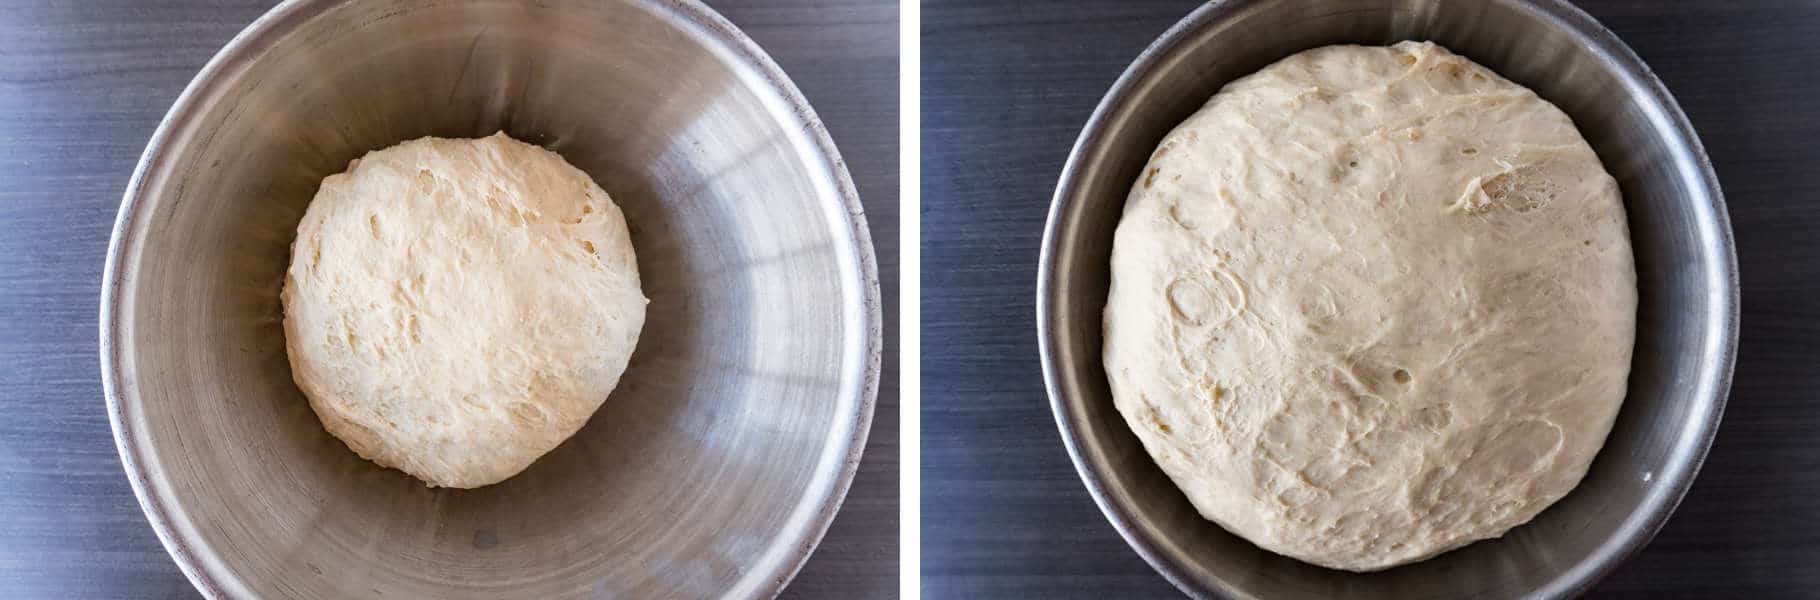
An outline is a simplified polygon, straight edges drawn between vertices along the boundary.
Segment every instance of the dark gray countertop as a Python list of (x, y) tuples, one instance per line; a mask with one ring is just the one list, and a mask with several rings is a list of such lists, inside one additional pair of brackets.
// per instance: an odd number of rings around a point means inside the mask
[[(1050, 198), (1068, 150), (1100, 97), (1142, 48), (1200, 3), (1188, 0), (1139, 0), (1115, 2), (984, 2), (941, 0), (923, 4), (922, 273), (922, 586), (927, 597), (1127, 598), (1176, 596), (1175, 591), (1125, 544), (1097, 510), (1067, 458), (1048, 406), (1037, 356), (1033, 306), (1038, 248)], [(1742, 274), (1742, 331), (1734, 387), (1716, 444), (1690, 494), (1656, 540), (1596, 589), (1593, 597), (1814, 597), (1820, 587), (1820, 357), (1820, 101), (1820, 3), (1787, 1), (1665, 2), (1653, 0), (1585, 0), (1581, 4), (1635, 49), (1676, 94), (1710, 153), (1727, 196)]]
[[(104, 408), (96, 347), (99, 286), (107, 242), (123, 190), (145, 143), (184, 85), (227, 40), (274, 3), (269, 0), (93, 1), (0, 3), (0, 412), (0, 598), (170, 598), (196, 595), (146, 523), (118, 460)], [(875, 240), (886, 308), (886, 340), (895, 340), (898, 194), (897, 5), (889, 0), (727, 0), (710, 2), (763, 46), (790, 74), (825, 121), (859, 188)], [(895, 341), (889, 342), (875, 420), (863, 462), (842, 511), (818, 550), (785, 595), (802, 598), (894, 598), (898, 582), (897, 390)]]

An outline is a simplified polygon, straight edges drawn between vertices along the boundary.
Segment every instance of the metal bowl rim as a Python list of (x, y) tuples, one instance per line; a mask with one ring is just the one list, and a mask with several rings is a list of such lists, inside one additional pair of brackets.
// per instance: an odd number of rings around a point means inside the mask
[[(881, 374), (882, 336), (882, 305), (874, 248), (856, 187), (830, 135), (800, 90), (768, 54), (734, 24), (698, 0), (628, 0), (680, 27), (693, 27), (705, 33), (734, 59), (753, 69), (787, 105), (819, 160), (818, 169), (830, 177), (841, 202), (838, 212), (846, 222), (846, 254), (859, 275), (844, 286), (857, 291), (861, 326), (844, 352), (849, 370), (856, 349), (862, 363), (857, 385), (843, 389), (839, 401), (853, 409), (836, 415), (830, 430), (837, 433), (820, 452), (812, 485), (786, 522), (784, 533), (737, 585), (750, 589), (754, 598), (776, 597), (800, 570), (828, 530), (851, 485), (870, 431)], [(140, 213), (139, 204), (151, 177), (169, 172), (171, 136), (195, 124), (197, 105), (217, 93), (233, 75), (248, 68), (276, 41), (346, 0), (286, 0), (255, 19), (220, 49), (185, 87), (153, 133), (129, 181), (109, 241), (101, 288), (99, 323), (99, 355), (105, 401), (114, 440), (133, 492), (163, 546), (195, 588), (209, 598), (227, 597), (219, 577), (235, 580), (232, 572), (217, 572), (198, 558), (190, 545), (207, 546), (178, 535), (166, 499), (154, 492), (144, 467), (146, 460), (127, 417), (120, 327), (122, 286), (126, 279), (122, 261)]]
[[(1509, 0), (1521, 8), (1540, 16), (1622, 71), (1621, 75), (1644, 85), (1649, 99), (1661, 107), (1673, 123), (1673, 135), (1685, 143), (1699, 172), (1700, 183), (1713, 202), (1708, 208), (1714, 240), (1704, 240), (1704, 251), (1718, 251), (1723, 259), (1714, 287), (1722, 287), (1704, 318), (1718, 331), (1717, 347), (1705, 347), (1708, 387), (1695, 393), (1709, 399), (1710, 410), (1688, 417), (1697, 425), (1693, 450), (1664, 481), (1667, 494), (1648, 494), (1622, 526), (1589, 556), (1549, 581), (1536, 595), (1550, 598), (1571, 597), (1585, 592), (1651, 541), (1687, 493), (1712, 444), (1727, 400), (1734, 368), (1739, 324), (1739, 280), (1733, 237), (1722, 193), (1707, 152), (1681, 108), (1654, 72), (1620, 39), (1584, 11), (1561, 0)], [(1057, 357), (1052, 305), (1064, 293), (1055, 284), (1059, 233), (1078, 192), (1082, 171), (1090, 156), (1102, 153), (1109, 120), (1117, 113), (1132, 109), (1134, 91), (1160, 74), (1196, 34), (1267, 0), (1213, 0), (1189, 13), (1154, 41), (1127, 67), (1093, 111), (1063, 166), (1047, 217), (1039, 256), (1036, 301), (1038, 343), (1046, 389), (1056, 423), (1073, 465), (1099, 509), (1127, 543), (1174, 586), (1192, 597), (1237, 597), (1236, 591), (1196, 580), (1181, 559), (1163, 550), (1158, 541), (1145, 536), (1135, 523), (1136, 508), (1116, 503), (1109, 495), (1105, 479), (1084, 452), (1085, 436), (1068, 411), (1078, 402), (1064, 383)]]

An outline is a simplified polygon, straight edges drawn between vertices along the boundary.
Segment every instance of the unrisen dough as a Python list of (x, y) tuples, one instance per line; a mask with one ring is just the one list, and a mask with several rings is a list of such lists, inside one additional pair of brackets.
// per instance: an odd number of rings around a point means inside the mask
[(1576, 485), (1608, 433), (1625, 392), (1635, 331), (1636, 275), (1618, 188), (1566, 115), (1521, 86), (1430, 43), (1404, 43), (1391, 47), (1327, 47), (1300, 53), (1229, 85), (1165, 139), (1132, 189), (1114, 244), (1104, 359), (1117, 407), (1154, 459), (1205, 517), (1271, 551), (1332, 568), (1366, 571), (1417, 561), (1506, 531), (1529, 520)]
[(592, 179), (551, 152), (501, 135), (480, 139), (418, 139), (372, 153), (350, 164), (348, 172), (326, 178), (300, 224), (282, 295), (288, 352), (295, 379), (326, 428), (362, 457), (416, 476), (430, 485), (472, 489), (514, 476), (579, 429), (615, 387), (635, 345), (646, 313), (633, 251), (622, 212)]

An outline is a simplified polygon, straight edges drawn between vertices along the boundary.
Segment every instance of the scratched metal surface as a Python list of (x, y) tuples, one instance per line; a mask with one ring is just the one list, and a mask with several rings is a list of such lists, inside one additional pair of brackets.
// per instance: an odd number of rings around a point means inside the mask
[[(272, 4), (268, 1), (0, 3), (0, 182), (0, 281), (0, 405), (9, 415), (0, 421), (0, 597), (163, 598), (195, 594), (154, 536), (131, 493), (115, 452), (102, 401), (95, 341), (97, 305), (103, 255), (121, 193), (147, 138), (184, 85), (219, 47)], [(896, 4), (872, 0), (714, 1), (713, 5), (760, 43), (789, 73), (824, 119), (859, 188), (876, 244), (886, 309), (887, 348), (874, 428), (860, 469), (842, 512), (785, 597), (869, 598), (894, 596), (897, 576), (897, 401), (895, 359), (897, 224)]]

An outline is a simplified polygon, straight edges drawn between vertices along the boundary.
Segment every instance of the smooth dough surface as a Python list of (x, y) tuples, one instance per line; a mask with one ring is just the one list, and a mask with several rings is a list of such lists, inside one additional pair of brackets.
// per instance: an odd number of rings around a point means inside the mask
[(1329, 46), (1297, 54), (1230, 84), (1163, 140), (1133, 188), (1115, 235), (1103, 357), (1118, 410), (1155, 460), (1205, 517), (1271, 551), (1332, 568), (1365, 572), (1421, 560), (1524, 524), (1578, 484), (1607, 435), (1625, 393), (1635, 332), (1636, 274), (1619, 189), (1565, 114), (1519, 85), (1433, 44), (1405, 42), (1392, 47)]
[(642, 328), (647, 300), (641, 292), (634, 253), (622, 212), (598, 185), (555, 153), (500, 135), (479, 139), (421, 138), (367, 154), (344, 173), (326, 177), (301, 222), (282, 294), (287, 348), (295, 380), (328, 431), (365, 459), (404, 471), (433, 486), (469, 488), (493, 484), (518, 473), (580, 429), (618, 383)]

